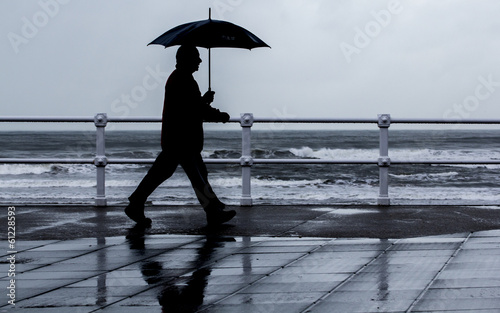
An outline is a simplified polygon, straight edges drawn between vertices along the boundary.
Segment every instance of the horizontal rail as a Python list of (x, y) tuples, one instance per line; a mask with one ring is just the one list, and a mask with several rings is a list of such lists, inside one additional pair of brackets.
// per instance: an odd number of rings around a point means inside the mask
[[(256, 118), (252, 121), (255, 123), (332, 123), (343, 124), (352, 123), (354, 124), (375, 123), (379, 122), (377, 118)], [(500, 124), (500, 119), (443, 119), (405, 118), (397, 118), (391, 117), (391, 124), (476, 124)], [(60, 123), (83, 123), (94, 122), (94, 117), (52, 117), (48, 116), (44, 117), (8, 116), (0, 116), (0, 122), (26, 122), (49, 123), (53, 122)], [(163, 119), (160, 117), (114, 117), (111, 116), (106, 118), (108, 122), (121, 123), (160, 123)], [(229, 122), (234, 123), (239, 123), (241, 118), (230, 118)]]
[[(374, 160), (355, 160), (351, 159), (347, 160), (335, 160), (313, 159), (254, 159), (253, 162), (255, 164), (378, 164), (378, 159)], [(406, 161), (402, 160), (392, 160), (391, 158), (390, 163), (393, 164), (460, 164), (500, 164), (500, 160), (413, 160), (415, 161), (410, 160)]]
[(42, 122), (51, 123), (55, 122), (58, 123), (87, 123), (94, 122), (94, 117), (70, 117), (72, 116), (64, 117), (52, 117), (48, 116), (44, 117), (25, 117), (27, 116), (20, 117), (14, 116), (8, 117), (4, 116), (0, 116), (0, 122), (39, 122), (44, 123)]
[[(95, 159), (57, 159), (49, 158), (45, 159), (25, 158), (0, 158), (0, 164), (94, 164)], [(106, 160), (106, 164), (150, 164), (154, 163), (155, 159), (115, 159), (111, 158)], [(240, 159), (204, 159), (204, 162), (208, 164), (239, 164), (241, 163)]]
[[(253, 159), (253, 164), (378, 164), (378, 160), (361, 160), (351, 159), (347, 160), (309, 159)], [(94, 164), (94, 159), (40, 159), (18, 158), (0, 158), (0, 164)], [(440, 164), (444, 165), (448, 164), (479, 165), (500, 165), (500, 160), (405, 160), (395, 160), (391, 159), (390, 164)], [(150, 164), (154, 163), (155, 159), (117, 159), (111, 158), (107, 160), (107, 164)], [(207, 158), (203, 161), (208, 164), (240, 164), (242, 159), (211, 159)]]
[(445, 165), (449, 164), (458, 165), (491, 165), (500, 164), (500, 160), (427, 160), (405, 161), (391, 160), (390, 163), (393, 164), (434, 164)]
[(159, 123), (163, 120), (162, 119), (161, 117), (108, 117), (108, 122), (123, 123)]
[[(154, 163), (155, 159), (117, 159), (111, 158), (107, 160), (108, 164), (150, 164)], [(240, 164), (240, 159), (203, 159), (204, 162), (208, 164)], [(1, 160), (0, 158), (0, 162), (1, 164)]]
[(0, 164), (56, 164), (94, 164), (94, 159), (62, 159), (46, 158), (48, 159), (20, 158), (0, 158)]
[(406, 124), (500, 124), (500, 119), (459, 119), (461, 118), (455, 119), (422, 119), (400, 118), (395, 118), (391, 117), (391, 123)]
[(339, 124), (346, 123), (372, 123), (376, 124), (378, 120), (375, 118), (369, 118), (363, 119), (357, 118), (348, 119), (350, 118), (254, 118), (253, 122), (256, 123), (341, 123)]
[[(367, 118), (363, 119), (359, 118), (278, 118), (254, 118), (253, 122), (256, 123), (351, 123), (355, 124), (364, 123), (378, 123), (378, 118)], [(500, 124), (500, 119), (425, 119), (399, 118), (391, 118), (390, 123), (409, 124)]]

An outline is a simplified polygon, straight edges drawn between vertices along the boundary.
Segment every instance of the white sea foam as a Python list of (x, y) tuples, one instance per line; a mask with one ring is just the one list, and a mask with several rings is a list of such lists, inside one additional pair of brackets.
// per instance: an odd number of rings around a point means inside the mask
[[(324, 180), (320, 179), (304, 180), (291, 180), (269, 179), (260, 179), (252, 176), (251, 181), (252, 186), (256, 187), (259, 186), (273, 188), (290, 188), (294, 187), (317, 186), (323, 184)], [(213, 177), (209, 175), (210, 184), (217, 187), (221, 188), (238, 187), (238, 188), (242, 186), (242, 181), (241, 177), (237, 176), (229, 177)], [(164, 183), (164, 186), (169, 187), (191, 187), (191, 184), (187, 177), (182, 175), (176, 175), (171, 178)], [(138, 184), (137, 180), (135, 183)]]
[(444, 178), (448, 178), (457, 176), (460, 173), (456, 172), (444, 172), (442, 173), (429, 173), (407, 174), (388, 174), (392, 177), (400, 179), (409, 179), (421, 181), (434, 181), (441, 180)]
[[(42, 179), (35, 179), (37, 180), (29, 179), (17, 179), (15, 180), (0, 180), (0, 188), (4, 189), (11, 188), (43, 188), (66, 187), (73, 187), (88, 188), (92, 188), (96, 186), (96, 180), (83, 180), (79, 179), (73, 180)], [(55, 190), (54, 193), (58, 193)]]
[(452, 200), (467, 201), (476, 200), (496, 202), (499, 202), (498, 196), (500, 193), (500, 188), (466, 188), (444, 187), (439, 188), (425, 187), (391, 187), (389, 193), (390, 193), (390, 197), (398, 199), (417, 200)]
[[(453, 160), (457, 159), (470, 160), (482, 159), (489, 160), (500, 160), (500, 153), (495, 150), (486, 150), (482, 149), (470, 150), (440, 150), (424, 148), (425, 149), (396, 149), (394, 148), (389, 150), (389, 155), (392, 159), (400, 161), (429, 160)], [(301, 148), (292, 148), (288, 151), (295, 156), (301, 158), (308, 158), (332, 160), (339, 159), (377, 159), (379, 155), (379, 149), (338, 149), (326, 148), (314, 149), (306, 146)]]
[[(312, 183), (286, 187), (266, 184), (265, 181), (256, 180), (252, 186), (252, 194), (255, 204), (323, 204), (346, 203), (375, 203), (378, 195), (378, 186), (365, 186), (329, 185), (319, 188)], [(20, 203), (27, 203), (36, 202), (41, 198), (45, 202), (59, 203), (70, 202), (92, 202), (95, 196), (95, 181), (80, 181), (60, 182), (45, 181), (34, 186), (32, 182), (17, 182), (24, 188), (10, 188), (0, 181), (0, 202), (13, 201)], [(408, 186), (406, 187), (390, 187), (389, 194), (394, 203), (405, 201), (472, 201), (480, 199), (482, 201), (498, 202), (498, 194), (500, 194), (500, 188), (468, 188), (470, 189), (448, 187), (434, 188)], [(188, 180), (186, 184), (160, 187), (150, 198), (151, 201), (172, 204), (196, 204), (197, 202)], [(126, 201), (138, 182), (134, 181), (126, 181), (112, 180), (107, 183), (107, 194), (109, 199), (120, 202)], [(214, 189), (219, 197), (229, 204), (238, 204), (241, 194), (241, 186), (231, 185), (213, 184)], [(63, 192), (63, 187), (69, 187), (72, 192)]]
[[(93, 175), (95, 174), (95, 166), (90, 164), (0, 164), (0, 175), (33, 175), (50, 174), (55, 175), (60, 174)], [(109, 173), (126, 172), (144, 167), (144, 165), (136, 164), (111, 164), (106, 167), (106, 171)]]
[(51, 169), (51, 164), (38, 164), (34, 165), (28, 164), (0, 164), (0, 175), (14, 175), (31, 174), (35, 174), (50, 173)]
[(204, 158), (209, 158), (215, 154), (215, 151), (213, 150), (209, 151), (205, 151), (205, 150), (201, 152), (201, 156)]
[[(470, 150), (466, 151), (458, 150), (411, 149), (390, 149), (389, 154), (392, 160), (402, 161), (435, 160), (443, 161), (450, 160), (500, 160), (500, 153), (495, 150)], [(76, 174), (93, 175), (95, 172), (95, 166), (90, 164), (0, 164), (0, 175), (30, 175), (53, 174)], [(371, 159), (375, 161), (378, 157), (379, 153), (378, 149), (340, 149), (326, 148), (314, 149), (306, 146), (301, 148), (291, 148), (287, 151), (294, 156), (300, 158), (306, 158), (330, 160), (355, 159)], [(136, 164), (111, 164), (106, 167), (107, 172), (112, 173), (125, 172), (143, 168), (146, 165)], [(469, 168), (476, 168), (499, 169), (500, 165), (489, 164), (485, 165), (480, 164), (478, 165), (451, 164), (449, 165), (439, 165), (443, 166)], [(201, 153), (204, 158), (210, 158), (217, 154), (217, 150), (208, 150)], [(271, 156), (276, 152), (269, 152)]]
[(89, 174), (95, 172), (95, 166), (91, 165), (83, 164), (0, 164), (0, 175), (29, 175), (52, 174), (64, 173), (75, 174)]
[(106, 186), (111, 187), (109, 188), (116, 187), (136, 187), (139, 183), (141, 181), (135, 180), (121, 180), (109, 179), (111, 180), (106, 180)]
[(303, 147), (299, 149), (294, 148), (288, 149), (292, 154), (300, 158), (309, 158), (330, 160), (339, 159), (349, 159), (353, 158), (366, 159), (376, 159), (378, 156), (378, 150), (374, 149), (339, 149), (323, 148), (315, 150), (309, 147)]
[[(495, 169), (500, 169), (500, 165), (492, 164), (447, 164), (443, 165), (439, 165), (442, 166), (448, 167), (467, 168), (476, 168)], [(437, 165), (432, 165), (435, 166)]]

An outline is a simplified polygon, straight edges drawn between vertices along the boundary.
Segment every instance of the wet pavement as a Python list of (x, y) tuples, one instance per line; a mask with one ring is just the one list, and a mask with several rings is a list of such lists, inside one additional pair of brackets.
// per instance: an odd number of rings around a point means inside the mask
[[(187, 209), (166, 213), (172, 220), (192, 228), (160, 234), (157, 228), (163, 215), (151, 209), (149, 215), (156, 218), (151, 229), (137, 228), (117, 214), (113, 217), (114, 208), (99, 218), (86, 216), (97, 214), (90, 209), (87, 213), (80, 212), (82, 218), (71, 232), (61, 216), (56, 224), (65, 237), (58, 239), (47, 220), (29, 223), (28, 217), (18, 220), (20, 232), (15, 245), (15, 307), (8, 304), (10, 256), (6, 241), (1, 250), (0, 273), (5, 292), (0, 305), (0, 312), (124, 312), (366, 312), (500, 312), (500, 231), (487, 224), (481, 226), (488, 229), (445, 233), (447, 229), (438, 228), (433, 235), (406, 236), (398, 230), (395, 237), (385, 236), (380, 238), (366, 235), (391, 233), (374, 231), (383, 224), (377, 213), (386, 216), (413, 213), (407, 223), (414, 223), (417, 213), (395, 212), (404, 208), (395, 208), (391, 213), (373, 208), (315, 208), (303, 208), (302, 213), (292, 211), (289, 218), (274, 216), (275, 228), (271, 219), (253, 231), (240, 225), (251, 211), (240, 211), (239, 218), (224, 227), (215, 230), (206, 228), (198, 211)], [(325, 221), (330, 221), (332, 227), (345, 220), (335, 215), (335, 210), (339, 216), (365, 219), (373, 224), (364, 231), (358, 224), (351, 225), (351, 231), (336, 230), (341, 236), (325, 237)], [(107, 222), (112, 230), (121, 225), (121, 233), (113, 236), (102, 235)], [(17, 208), (17, 210), (36, 220), (36, 208)], [(439, 225), (443, 222), (429, 214), (429, 224)], [(307, 225), (307, 233), (316, 235), (296, 236)], [(82, 238), (83, 228), (88, 228), (91, 235)], [(183, 214), (193, 217), (190, 225)], [(259, 218), (271, 218), (262, 212)], [(450, 210), (447, 214), (451, 216), (458, 211)], [(469, 227), (482, 227), (464, 222)], [(52, 234), (54, 238), (39, 239)], [(494, 207), (487, 210), (498, 212)], [(249, 219), (246, 224), (254, 225)]]
[[(113, 312), (301, 312), (500, 312), (500, 231), (495, 230), (469, 233), (401, 239), (349, 238), (295, 238), (220, 236), (214, 233), (205, 236), (191, 235), (148, 235), (136, 228), (128, 236), (52, 241), (25, 241), (18, 244), (16, 259), (16, 304), (14, 309), (5, 300), (0, 312)], [(1, 263), (0, 272), (8, 273), (8, 265)]]
[[(252, 207), (228, 207), (237, 211), (237, 216), (220, 231), (220, 235), (237, 236), (258, 236), (348, 238), (362, 237), (377, 238), (403, 238), (500, 229), (500, 206), (393, 206), (386, 208), (373, 205), (344, 205), (314, 206), (310, 205), (294, 206), (289, 205), (277, 206), (256, 205)], [(126, 236), (133, 223), (123, 212), (124, 206), (109, 206), (105, 208), (95, 208), (91, 206), (16, 206), (16, 234), (19, 240), (34, 240), (73, 239), (77, 238)], [(146, 206), (146, 215), (153, 220), (152, 228), (148, 230), (148, 234), (176, 234), (205, 235), (206, 216), (199, 206), (156, 206)], [(0, 225), (7, 225), (7, 214), (0, 214)], [(0, 240), (6, 237), (6, 233), (0, 233)]]

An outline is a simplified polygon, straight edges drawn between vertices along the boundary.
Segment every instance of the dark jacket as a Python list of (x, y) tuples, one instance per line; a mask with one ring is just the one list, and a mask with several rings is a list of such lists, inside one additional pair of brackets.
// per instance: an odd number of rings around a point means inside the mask
[(172, 72), (167, 81), (165, 88), (165, 93), (162, 123), (162, 149), (170, 153), (200, 153), (203, 148), (203, 121), (220, 122), (226, 122), (228, 118), (227, 113), (223, 113), (204, 102), (197, 83), (190, 72), (177, 69)]

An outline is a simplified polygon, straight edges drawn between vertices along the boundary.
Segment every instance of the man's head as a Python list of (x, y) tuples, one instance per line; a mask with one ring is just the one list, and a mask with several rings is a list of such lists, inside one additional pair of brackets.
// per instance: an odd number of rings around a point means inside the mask
[(202, 61), (200, 57), (199, 53), (196, 47), (191, 45), (183, 45), (178, 48), (176, 55), (177, 68), (184, 69), (193, 72), (198, 71), (199, 65)]

